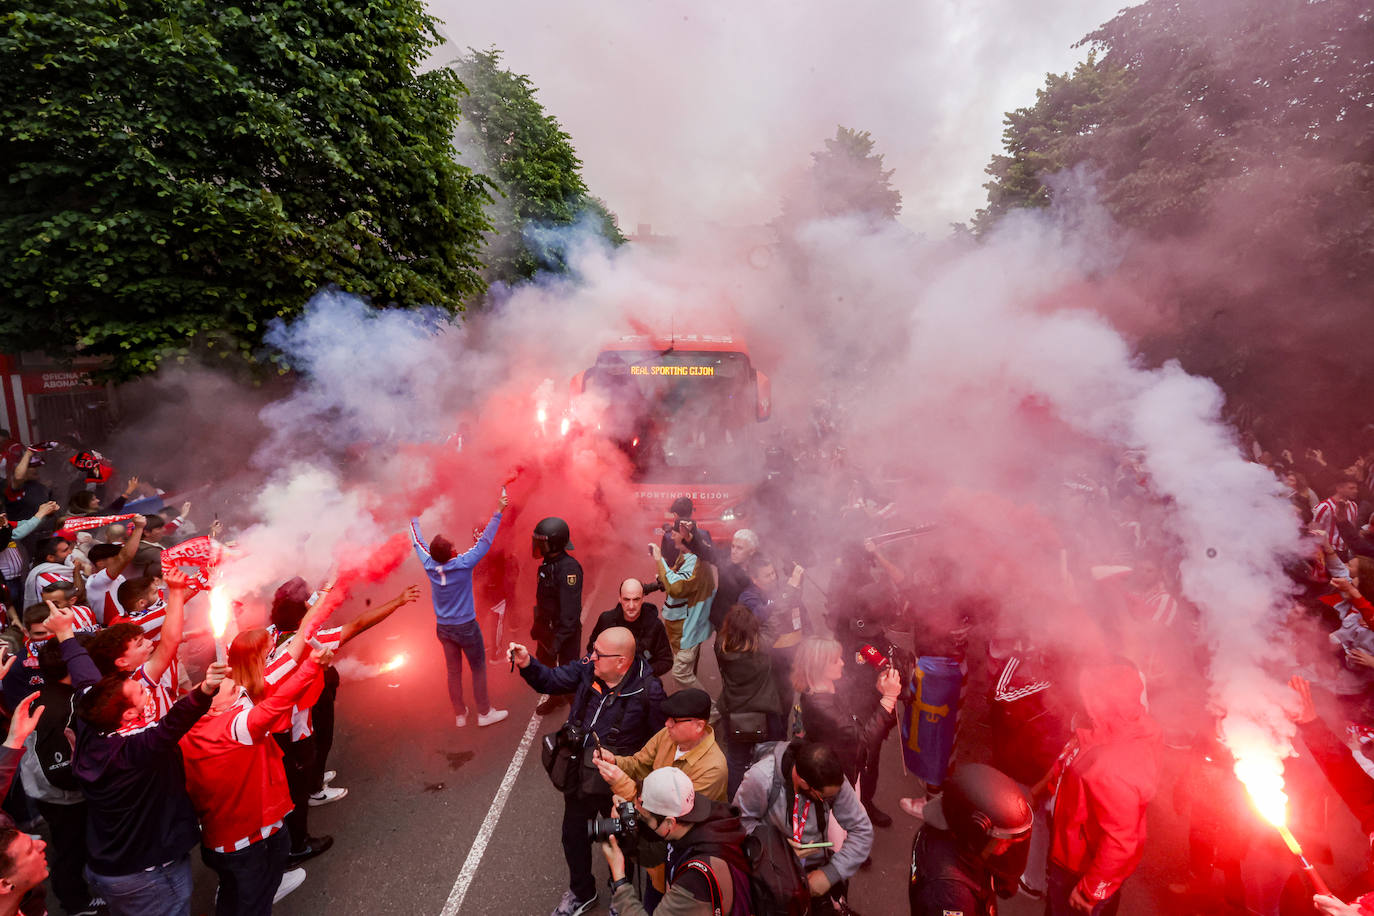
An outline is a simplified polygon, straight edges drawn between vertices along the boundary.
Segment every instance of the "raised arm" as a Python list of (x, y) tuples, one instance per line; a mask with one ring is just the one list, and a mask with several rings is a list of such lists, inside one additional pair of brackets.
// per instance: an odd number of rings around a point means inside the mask
[(341, 601), (341, 593), (335, 589), (335, 579), (331, 576), (316, 593), (316, 597), (299, 624), (297, 637), (290, 640), (287, 646), (287, 651), (295, 662), (299, 663), (309, 650), (308, 640), (313, 637), (323, 623), (338, 606)]
[(175, 658), (182, 639), (184, 624), (184, 603), (189, 594), (189, 583), (184, 573), (175, 568), (164, 571), (163, 577), (167, 584), (166, 608), (158, 643), (144, 665), (145, 672), (150, 679), (157, 682)]
[(432, 562), (432, 558), (421, 532), (419, 518), (414, 516), (410, 522), (410, 532), (412, 544), (421, 563), (426, 565), (426, 561)]
[(29, 468), (32, 452), (26, 448), (23, 453), (19, 461), (12, 467), (8, 482), (8, 487), (11, 492), (19, 493), (22, 492), (22, 481)]
[(143, 531), (147, 523), (146, 517), (142, 515), (136, 515), (132, 521), (132, 527), (119, 554), (109, 560), (105, 570), (112, 581), (118, 578), (132, 561), (139, 547)]
[(328, 664), (332, 657), (332, 650), (313, 650), (276, 689), (271, 690), (263, 700), (244, 713), (244, 725), (251, 743), (255, 743), (270, 733), (274, 724), (290, 711), (296, 702), (307, 690), (321, 671), (320, 663)]
[(419, 586), (411, 584), (407, 586), (400, 595), (388, 602), (375, 608), (367, 610), (342, 626), (340, 646), (345, 645), (354, 638), (384, 620), (401, 607), (418, 600), (420, 593)]
[(79, 691), (96, 683), (101, 679), (101, 673), (80, 642), (74, 639), (75, 613), (69, 608), (57, 608), (51, 600), (46, 602), (51, 612), (45, 624), (58, 640), (61, 654), (68, 666), (72, 687)]
[(60, 507), (58, 503), (49, 501), (39, 507), (34, 516), (22, 521), (15, 526), (12, 537), (15, 541), (22, 540), (35, 530), (42, 522), (46, 518), (56, 512)]
[(492, 517), (477, 542), (472, 548), (454, 558), (454, 568), (470, 568), (475, 566), (489, 551), (501, 521), (501, 513), (499, 509)]

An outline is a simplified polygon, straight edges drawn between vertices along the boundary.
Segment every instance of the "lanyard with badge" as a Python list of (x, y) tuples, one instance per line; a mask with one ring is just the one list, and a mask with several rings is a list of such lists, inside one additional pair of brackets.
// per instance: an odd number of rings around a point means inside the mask
[(793, 840), (800, 845), (802, 837), (811, 809), (811, 802), (808, 798), (802, 808), (802, 796), (798, 795), (794, 799), (792, 818), (792, 830)]

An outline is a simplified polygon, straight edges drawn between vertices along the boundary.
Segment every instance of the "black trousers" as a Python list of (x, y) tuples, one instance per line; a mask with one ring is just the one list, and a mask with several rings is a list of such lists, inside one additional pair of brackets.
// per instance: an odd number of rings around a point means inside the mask
[(50, 881), (53, 890), (64, 910), (72, 913), (86, 909), (92, 897), (83, 873), (87, 859), (86, 835), (87, 804), (84, 800), (72, 805), (41, 801), (36, 802), (39, 811), (49, 826), (51, 842), (47, 852), (50, 869)]
[(327, 767), (327, 759), (333, 744), (335, 728), (335, 707), (340, 679), (337, 670), (331, 666), (325, 669), (324, 678), (324, 686), (318, 700), (311, 710), (311, 719), (315, 744), (315, 758), (309, 781), (311, 794), (320, 792), (323, 788), (323, 775)]
[(311, 780), (316, 769), (315, 754), (315, 735), (310, 736), (300, 741), (291, 741), (289, 731), (273, 735), (283, 752), (283, 762), (290, 798), (295, 808), (284, 818), (290, 838), (291, 852), (303, 851), (308, 844), (308, 797), (313, 792)]
[(580, 639), (581, 627), (579, 626), (576, 632), (571, 638), (559, 643), (540, 641), (536, 643), (535, 657), (543, 664), (550, 667), (555, 667), (579, 659), (582, 655), (581, 648), (582, 644)]
[(562, 841), (565, 857), (569, 870), (569, 887), (579, 900), (587, 900), (596, 895), (596, 884), (592, 869), (592, 845), (587, 833), (587, 822), (594, 817), (604, 817), (610, 813), (611, 795), (564, 795), (565, 804), (562, 831)]
[(288, 832), (281, 829), (271, 836), (235, 852), (223, 853), (202, 847), (202, 860), (219, 876), (219, 886), (215, 906), (215, 916), (271, 916), (274, 897), (286, 868), (290, 844)]

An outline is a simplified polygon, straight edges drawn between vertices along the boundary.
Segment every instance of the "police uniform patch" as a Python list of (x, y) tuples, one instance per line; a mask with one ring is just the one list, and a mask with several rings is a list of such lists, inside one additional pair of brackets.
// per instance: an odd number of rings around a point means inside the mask
[(578, 576), (575, 574), (571, 574), (566, 576), (566, 582), (569, 587), (576, 587), (578, 580)]

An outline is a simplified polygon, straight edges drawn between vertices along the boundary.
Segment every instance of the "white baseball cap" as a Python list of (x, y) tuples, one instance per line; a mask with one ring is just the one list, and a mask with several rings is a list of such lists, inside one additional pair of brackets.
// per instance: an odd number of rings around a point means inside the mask
[(640, 804), (642, 808), (660, 817), (674, 817), (681, 821), (690, 822), (704, 820), (708, 814), (709, 805), (704, 802), (698, 805), (695, 791), (690, 778), (680, 769), (671, 766), (653, 770), (644, 780), (640, 795)]

